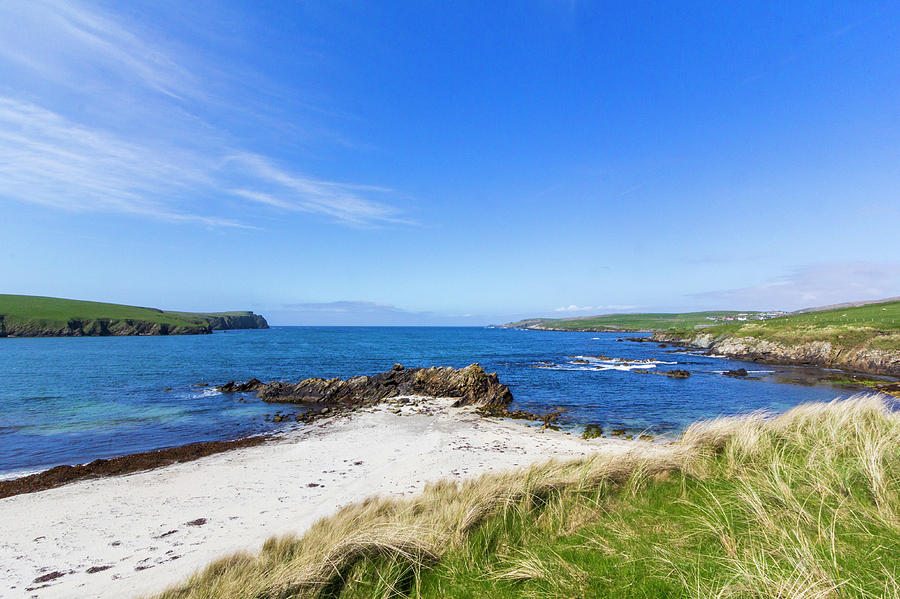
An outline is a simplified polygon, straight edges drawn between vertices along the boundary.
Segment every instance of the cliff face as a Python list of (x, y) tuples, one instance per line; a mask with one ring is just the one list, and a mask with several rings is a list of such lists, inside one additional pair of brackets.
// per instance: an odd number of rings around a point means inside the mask
[(8, 322), (0, 315), (0, 337), (60, 337), (154, 335), (203, 334), (208, 334), (212, 332), (210, 325), (175, 325), (130, 319), (70, 319), (64, 324), (47, 324), (40, 321)]
[(464, 368), (440, 367), (406, 369), (398, 364), (390, 371), (370, 376), (359, 376), (344, 380), (339, 378), (328, 379), (314, 378), (306, 379), (297, 383), (277, 382), (263, 383), (255, 379), (242, 383), (231, 382), (216, 388), (222, 392), (256, 392), (261, 399), (268, 402), (342, 404), (349, 406), (370, 405), (393, 397), (406, 396), (450, 397), (457, 398), (454, 406), (477, 405), (492, 407), (506, 407), (512, 400), (512, 395), (507, 386), (499, 383), (497, 373), (486, 373), (480, 365), (474, 363)]
[(830, 368), (835, 368), (869, 374), (900, 376), (900, 352), (877, 349), (861, 346), (848, 348), (838, 347), (828, 341), (813, 341), (791, 345), (784, 344), (754, 337), (738, 337), (698, 333), (692, 336), (686, 336), (670, 333), (660, 332), (651, 336), (653, 340), (665, 343), (680, 344), (709, 350), (714, 353), (737, 359), (776, 364), (797, 365), (809, 365)]
[(204, 317), (209, 323), (211, 330), (250, 329), (268, 329), (269, 325), (263, 316), (251, 313), (238, 315), (212, 315)]

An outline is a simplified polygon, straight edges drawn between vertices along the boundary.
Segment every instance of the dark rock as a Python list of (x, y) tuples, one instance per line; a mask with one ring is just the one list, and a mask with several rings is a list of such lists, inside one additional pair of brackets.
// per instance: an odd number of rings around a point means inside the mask
[(202, 526), (206, 524), (208, 519), (204, 518), (199, 518), (185, 523), (186, 525), (191, 526)]
[(217, 391), (230, 393), (235, 392), (258, 392), (265, 384), (255, 378), (253, 378), (246, 382), (242, 383), (237, 383), (231, 381), (221, 386), (217, 387)]
[(748, 376), (748, 371), (743, 368), (738, 368), (740, 369), (730, 370), (723, 372), (724, 375), (734, 377), (744, 377)]
[(248, 329), (268, 329), (269, 325), (263, 316), (249, 312), (245, 314), (224, 314), (198, 315), (208, 322), (211, 330)]
[(89, 567), (85, 572), (89, 574), (92, 574), (104, 571), (112, 568), (114, 566), (108, 565), (104, 565), (100, 566), (95, 566)]
[(469, 405), (494, 406), (507, 406), (512, 400), (512, 395), (507, 386), (499, 383), (496, 373), (486, 373), (480, 365), (473, 364), (464, 368), (441, 367), (398, 369), (370, 376), (359, 376), (344, 380), (339, 378), (326, 379), (311, 378), (295, 383), (277, 381), (263, 384), (256, 379), (243, 383), (230, 382), (217, 388), (222, 392), (241, 392), (256, 391), (259, 398), (269, 402), (299, 403), (303, 402), (353, 406), (370, 405), (391, 398), (407, 395), (458, 398), (453, 407)]
[(687, 378), (691, 376), (690, 372), (686, 370), (674, 369), (676, 370), (666, 371), (664, 374), (670, 378), (683, 379)]
[(33, 583), (42, 583), (51, 581), (61, 577), (65, 575), (66, 573), (58, 571), (53, 571), (38, 577), (34, 579)]
[(599, 424), (588, 424), (585, 429), (581, 436), (585, 439), (597, 438), (602, 436), (603, 432), (602, 426)]

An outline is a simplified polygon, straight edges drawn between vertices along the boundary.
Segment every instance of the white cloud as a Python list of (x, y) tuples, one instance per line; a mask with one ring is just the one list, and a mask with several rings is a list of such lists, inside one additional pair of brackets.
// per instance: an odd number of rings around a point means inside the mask
[[(205, 86), (217, 67), (204, 62), (190, 52), (86, 4), (77, 1), (37, 0), (0, 4), (0, 77), (9, 81), (0, 84), (0, 198), (72, 211), (128, 214), (174, 222), (192, 222), (215, 226), (247, 226), (258, 217), (260, 204), (276, 212), (316, 214), (343, 225), (412, 224), (389, 201), (398, 195), (386, 188), (324, 180), (282, 165), (270, 156), (247, 151), (226, 129), (211, 126), (204, 118), (222, 106), (223, 93), (209, 93)], [(251, 119), (251, 108), (243, 108), (239, 114)], [(239, 73), (228, 73), (232, 79), (239, 79)], [(202, 69), (203, 79), (193, 75)]]
[(555, 307), (554, 311), (559, 312), (576, 312), (593, 310), (593, 306), (578, 306), (573, 304), (568, 306), (556, 308)]
[(362, 225), (383, 222), (406, 223), (411, 222), (401, 218), (395, 208), (381, 202), (368, 198), (364, 194), (389, 194), (392, 190), (375, 186), (348, 184), (325, 181), (283, 171), (262, 156), (245, 153), (229, 157), (228, 162), (248, 172), (264, 190), (232, 189), (232, 193), (245, 199), (284, 210), (326, 214), (345, 224)]
[(573, 304), (571, 305), (554, 309), (555, 312), (577, 312), (600, 311), (608, 310), (615, 311), (633, 310), (639, 307), (635, 305), (608, 305), (586, 306), (578, 306)]
[(798, 267), (784, 275), (757, 285), (737, 289), (708, 292), (690, 295), (710, 307), (745, 309), (768, 309), (773, 308), (791, 310), (852, 301), (874, 300), (900, 295), (900, 263), (876, 263), (859, 261), (855, 262), (820, 264)]
[(152, 43), (124, 27), (113, 18), (74, 0), (30, 0), (26, 2), (12, 2), (0, 4), (0, 56), (49, 80), (71, 86), (82, 87), (93, 85), (96, 71), (102, 70), (104, 76), (119, 79), (118, 83), (138, 83), (174, 98), (182, 98), (199, 93), (200, 89), (191, 73), (171, 56), (171, 52), (157, 43)]

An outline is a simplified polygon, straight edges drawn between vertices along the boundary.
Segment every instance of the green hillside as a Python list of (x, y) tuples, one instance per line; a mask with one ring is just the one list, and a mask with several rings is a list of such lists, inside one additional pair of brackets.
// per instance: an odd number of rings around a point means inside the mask
[(715, 324), (710, 318), (719, 318), (741, 314), (755, 315), (755, 312), (724, 311), (703, 311), (684, 313), (648, 313), (614, 314), (574, 318), (541, 318), (529, 319), (503, 325), (508, 328), (520, 328), (550, 330), (628, 331), (655, 331), (671, 329), (692, 329), (698, 326)]
[(211, 328), (228, 328), (227, 323), (246, 319), (249, 326), (258, 320), (262, 323), (251, 328), (265, 328), (265, 320), (251, 312), (198, 313), (170, 312), (152, 308), (97, 302), (35, 296), (0, 294), (0, 336), (72, 336), (202, 334), (211, 332)]
[(863, 346), (875, 349), (900, 351), (900, 302), (893, 301), (862, 306), (797, 314), (761, 321), (752, 321), (719, 325), (702, 330), (704, 334), (725, 335), (732, 337), (752, 337), (788, 345), (795, 345), (812, 341), (827, 341), (838, 347), (855, 348)]

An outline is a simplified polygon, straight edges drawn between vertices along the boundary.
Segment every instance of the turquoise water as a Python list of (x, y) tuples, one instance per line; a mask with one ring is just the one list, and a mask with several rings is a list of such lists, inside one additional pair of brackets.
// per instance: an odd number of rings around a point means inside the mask
[[(276, 327), (268, 330), (231, 331), (199, 336), (0, 339), (0, 473), (31, 470), (200, 441), (229, 439), (284, 427), (265, 418), (276, 411), (299, 412), (301, 407), (265, 404), (249, 396), (245, 401), (198, 386), (252, 378), (288, 380), (376, 373), (389, 369), (397, 361), (409, 366), (449, 365), (459, 367), (477, 361), (511, 387), (517, 407), (535, 411), (564, 408), (567, 424), (601, 423), (605, 427), (673, 435), (695, 419), (762, 409), (783, 410), (802, 402), (846, 396), (850, 393), (825, 386), (780, 383), (785, 377), (805, 380), (803, 369), (777, 368), (710, 357), (671, 353), (650, 343), (617, 342), (617, 334), (531, 331), (479, 328)], [(685, 380), (635, 373), (625, 368), (688, 369), (693, 375)], [(656, 362), (637, 365), (590, 360), (588, 364), (573, 364), (570, 356), (603, 356)], [(720, 374), (722, 370), (744, 367), (758, 380), (733, 379)]]

